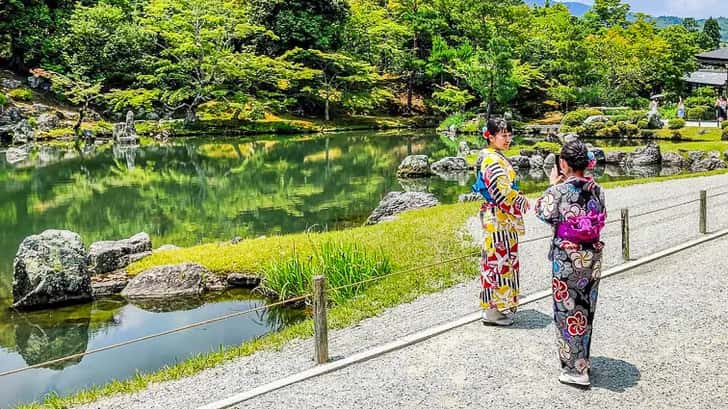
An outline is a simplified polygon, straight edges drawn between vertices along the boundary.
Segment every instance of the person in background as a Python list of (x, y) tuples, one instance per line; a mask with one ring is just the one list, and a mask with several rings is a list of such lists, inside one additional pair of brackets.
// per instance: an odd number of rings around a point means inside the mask
[(677, 118), (684, 119), (685, 119), (685, 106), (682, 97), (680, 97), (677, 106)]
[(595, 160), (583, 142), (576, 140), (567, 143), (563, 146), (559, 160), (562, 175), (555, 165), (550, 176), (551, 185), (535, 203), (535, 216), (554, 227), (554, 234), (548, 255), (552, 265), (553, 312), (557, 335), (558, 353), (561, 365), (560, 382), (585, 387), (590, 385), (589, 375), (592, 328), (595, 314), (601, 270), (603, 243), (600, 239), (600, 232), (604, 225), (606, 217), (605, 197), (602, 189), (593, 179), (584, 175), (585, 169), (594, 167)]
[(482, 134), (488, 141), (488, 147), (482, 152), (482, 162), (478, 163), (476, 182), (472, 190), (481, 194), (485, 200), (480, 209), (479, 216), (485, 235), (481, 256), (480, 269), (482, 322), (487, 325), (509, 326), (513, 323), (512, 317), (500, 311), (504, 310), (515, 313), (518, 305), (519, 287), (519, 277), (518, 236), (524, 234), (525, 230), (522, 216), (530, 208), (526, 198), (519, 190), (516, 181), (516, 173), (502, 152), (509, 148), (512, 140), (512, 128), (504, 119), (490, 119)]

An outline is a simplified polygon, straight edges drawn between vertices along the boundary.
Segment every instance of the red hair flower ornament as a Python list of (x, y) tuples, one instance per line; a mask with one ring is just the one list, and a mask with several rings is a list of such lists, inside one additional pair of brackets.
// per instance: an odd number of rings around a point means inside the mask
[(587, 169), (589, 170), (593, 170), (596, 166), (596, 159), (594, 154), (592, 151), (588, 151), (587, 155), (588, 159)]

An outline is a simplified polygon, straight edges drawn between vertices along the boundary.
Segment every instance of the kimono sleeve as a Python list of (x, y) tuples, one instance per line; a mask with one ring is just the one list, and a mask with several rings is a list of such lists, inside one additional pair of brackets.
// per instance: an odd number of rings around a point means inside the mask
[(561, 217), (559, 209), (559, 203), (561, 199), (561, 193), (558, 186), (550, 186), (536, 202), (535, 207), (535, 212), (537, 217), (548, 224), (555, 225), (561, 221)]
[(494, 200), (496, 205), (502, 208), (511, 206), (517, 208), (521, 214), (526, 212), (528, 208), (528, 202), (524, 195), (512, 187), (512, 182), (509, 178), (505, 170), (494, 155), (489, 155), (484, 158), (481, 168), (485, 185), (490, 195)]

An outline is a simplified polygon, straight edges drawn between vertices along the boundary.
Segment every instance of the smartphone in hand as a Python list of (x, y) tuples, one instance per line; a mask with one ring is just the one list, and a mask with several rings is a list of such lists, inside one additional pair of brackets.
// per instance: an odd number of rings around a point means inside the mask
[(559, 154), (555, 154), (555, 166), (557, 170), (557, 174), (559, 175), (563, 175), (563, 170), (561, 169), (560, 160), (560, 156)]

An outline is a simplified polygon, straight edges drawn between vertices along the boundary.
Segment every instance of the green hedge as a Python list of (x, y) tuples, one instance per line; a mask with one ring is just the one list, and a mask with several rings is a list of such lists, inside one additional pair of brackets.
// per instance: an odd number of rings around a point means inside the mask
[(584, 120), (591, 116), (598, 115), (603, 115), (602, 111), (594, 108), (587, 108), (583, 109), (580, 109), (567, 113), (562, 120), (562, 125), (575, 126), (579, 126), (583, 124)]
[(673, 130), (680, 129), (684, 127), (686, 122), (683, 119), (679, 118), (673, 118), (668, 121), (668, 128)]

